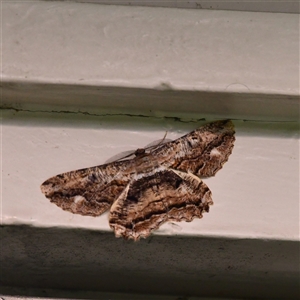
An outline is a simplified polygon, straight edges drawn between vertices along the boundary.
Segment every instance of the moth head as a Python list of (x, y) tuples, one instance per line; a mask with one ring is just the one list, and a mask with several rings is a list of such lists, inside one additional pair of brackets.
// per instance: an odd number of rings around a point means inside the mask
[(144, 148), (139, 148), (134, 152), (136, 153), (134, 153), (136, 157), (139, 157), (144, 155), (146, 151), (145, 150)]

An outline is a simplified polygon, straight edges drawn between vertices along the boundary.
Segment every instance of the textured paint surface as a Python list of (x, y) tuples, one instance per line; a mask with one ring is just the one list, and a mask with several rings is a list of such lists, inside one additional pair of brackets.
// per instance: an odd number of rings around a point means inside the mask
[[(3, 80), (14, 80), (86, 85), (145, 87), (167, 90), (172, 89), (260, 93), (283, 94), (288, 90), (289, 94), (297, 95), (299, 90), (299, 24), (298, 15), (223, 11), (165, 9), (161, 8), (108, 6), (51, 1), (2, 2), (3, 22), (2, 76)], [(22, 13), (22, 18), (17, 17)]]

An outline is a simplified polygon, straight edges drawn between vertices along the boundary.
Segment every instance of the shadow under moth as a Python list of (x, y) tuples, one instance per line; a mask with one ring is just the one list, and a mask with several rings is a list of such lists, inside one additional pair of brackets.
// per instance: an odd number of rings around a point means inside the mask
[(203, 212), (209, 212), (209, 206), (213, 204), (210, 188), (199, 178), (214, 176), (227, 160), (232, 151), (235, 139), (234, 124), (229, 120), (211, 122), (173, 141), (158, 145), (149, 151), (145, 149), (138, 149), (135, 153), (135, 157), (131, 159), (125, 159), (93, 167), (72, 171), (55, 176), (45, 181), (41, 186), (41, 190), (50, 201), (65, 210), (86, 216), (99, 216), (109, 209), (109, 225), (114, 231), (116, 237), (137, 240), (148, 237), (151, 232), (167, 221), (191, 221), (195, 218), (201, 218)]

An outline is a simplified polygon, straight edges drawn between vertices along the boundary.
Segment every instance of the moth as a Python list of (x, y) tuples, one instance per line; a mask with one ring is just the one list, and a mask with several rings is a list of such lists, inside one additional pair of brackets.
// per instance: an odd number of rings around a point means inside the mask
[(209, 211), (209, 207), (213, 204), (211, 191), (200, 178), (214, 176), (228, 159), (234, 146), (235, 137), (234, 124), (229, 120), (223, 120), (207, 124), (175, 140), (157, 146), (148, 151), (139, 148), (135, 153), (135, 157), (112, 162), (97, 166), (64, 173), (53, 177), (45, 181), (41, 186), (41, 190), (49, 200), (66, 211), (86, 216), (99, 216), (109, 209), (109, 225), (114, 231), (116, 237), (137, 240), (148, 237), (151, 232), (167, 221), (191, 221), (195, 218), (202, 218), (202, 214)]

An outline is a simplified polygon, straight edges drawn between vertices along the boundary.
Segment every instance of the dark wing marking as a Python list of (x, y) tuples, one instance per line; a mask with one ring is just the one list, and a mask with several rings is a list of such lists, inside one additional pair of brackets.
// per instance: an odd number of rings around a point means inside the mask
[(63, 209), (74, 213), (83, 215), (96, 216), (100, 215), (107, 210), (122, 192), (130, 180), (132, 175), (128, 174), (123, 170), (128, 166), (128, 161), (122, 161), (113, 163), (64, 173), (53, 177), (45, 181), (41, 186), (41, 190), (49, 200)]
[(109, 222), (117, 237), (121, 236), (127, 239), (137, 240), (149, 236), (151, 232), (167, 221), (191, 221), (195, 218), (201, 218), (203, 212), (209, 212), (209, 206), (213, 203), (211, 197), (211, 193), (208, 187), (195, 175), (170, 169), (166, 169), (149, 174), (141, 174), (136, 176), (126, 187), (112, 206), (110, 211)]
[(234, 135), (235, 133), (233, 123), (229, 120), (210, 123), (201, 127), (178, 139), (163, 145), (152, 153), (153, 155), (159, 163), (161, 165), (186, 172), (190, 172), (201, 177), (207, 177), (214, 176), (217, 171), (221, 169), (223, 165), (227, 160), (233, 149), (235, 139)]

